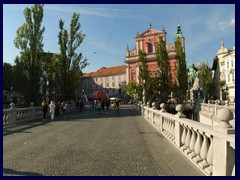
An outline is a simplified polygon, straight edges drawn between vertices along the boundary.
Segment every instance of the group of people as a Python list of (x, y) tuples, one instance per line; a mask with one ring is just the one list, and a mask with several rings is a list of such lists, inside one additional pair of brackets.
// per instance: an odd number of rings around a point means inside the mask
[(58, 102), (51, 101), (49, 105), (45, 100), (43, 100), (41, 105), (42, 105), (43, 116), (43, 120), (46, 121), (46, 117), (48, 112), (50, 113), (51, 120), (54, 121), (55, 117), (55, 115), (59, 115), (60, 113), (60, 109), (62, 112), (64, 120), (66, 118), (67, 104), (65, 101), (62, 101), (62, 103)]
[[(109, 98), (105, 99), (103, 98), (98, 100), (96, 99), (92, 101), (92, 105), (90, 111), (95, 110), (93, 109), (97, 109), (99, 114), (109, 114), (109, 110), (111, 103), (110, 99)], [(120, 112), (120, 103), (117, 99), (116, 101), (115, 99), (114, 106), (116, 109), (116, 114), (118, 114), (119, 116)]]

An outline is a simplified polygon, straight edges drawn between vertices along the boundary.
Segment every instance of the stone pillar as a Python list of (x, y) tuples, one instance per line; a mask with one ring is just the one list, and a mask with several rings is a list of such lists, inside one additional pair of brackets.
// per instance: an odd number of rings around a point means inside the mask
[(15, 105), (16, 104), (12, 103), (10, 105), (11, 114), (9, 120), (9, 124), (11, 124), (15, 123), (17, 118), (17, 114), (16, 110)]
[(235, 129), (230, 126), (229, 121), (233, 119), (233, 113), (228, 108), (224, 108), (220, 110), (219, 109), (217, 117), (221, 122), (219, 126), (214, 126), (213, 129), (223, 135), (216, 137), (215, 135), (213, 138), (213, 155), (214, 153), (213, 162), (213, 175), (218, 176), (231, 176), (233, 172), (235, 164), (235, 150), (230, 146), (230, 142), (229, 142), (225, 140), (227, 138), (220, 138), (218, 137), (225, 136), (226, 136), (230, 134), (235, 134)]
[(175, 109), (176, 109), (177, 113), (178, 112), (175, 116), (179, 118), (185, 118), (186, 116), (182, 113), (183, 111), (184, 110), (182, 105), (180, 104), (178, 105), (177, 105)]
[(30, 104), (31, 118), (33, 121), (35, 118), (35, 112), (34, 103), (32, 101)]

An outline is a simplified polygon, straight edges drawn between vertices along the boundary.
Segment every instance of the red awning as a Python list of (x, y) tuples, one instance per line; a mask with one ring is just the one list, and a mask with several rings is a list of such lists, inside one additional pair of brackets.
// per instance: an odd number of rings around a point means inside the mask
[(90, 98), (95, 99), (97, 99), (108, 98), (108, 97), (103, 91), (99, 90), (94, 92), (93, 92), (90, 97)]

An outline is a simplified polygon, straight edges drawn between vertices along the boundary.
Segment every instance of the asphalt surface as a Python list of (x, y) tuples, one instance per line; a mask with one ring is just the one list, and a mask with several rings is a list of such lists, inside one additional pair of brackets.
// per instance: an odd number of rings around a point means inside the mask
[(203, 176), (204, 174), (199, 170), (166, 139), (148, 122), (135, 112), (131, 105), (122, 105), (120, 110), (121, 114), (117, 116), (114, 109), (111, 109), (109, 114), (99, 114), (95, 111), (91, 112), (88, 110), (68, 114), (66, 119), (58, 116), (54, 122), (46, 122), (40, 121), (23, 124), (4, 129), (3, 136), (3, 176)]

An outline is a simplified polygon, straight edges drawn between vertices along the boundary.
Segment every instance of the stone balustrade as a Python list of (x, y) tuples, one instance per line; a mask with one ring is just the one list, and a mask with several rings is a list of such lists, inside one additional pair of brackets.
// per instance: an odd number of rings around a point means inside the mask
[[(42, 107), (34, 107), (32, 103), (29, 108), (15, 108), (14, 104), (12, 102), (10, 109), (4, 109), (3, 112), (3, 125), (4, 127), (10, 125), (25, 122), (35, 120), (42, 119), (43, 117)], [(68, 112), (72, 112), (76, 110), (76, 105), (74, 104), (68, 104), (67, 111)]]
[(204, 103), (199, 104), (201, 105), (199, 114), (200, 116), (200, 122), (209, 125), (214, 126), (219, 125), (220, 122), (218, 118), (217, 119), (218, 113), (219, 111), (224, 108), (227, 108), (231, 110), (233, 114), (233, 119), (231, 123), (232, 126), (235, 127), (235, 106), (231, 105), (230, 105), (228, 101), (226, 101), (224, 106), (222, 105), (218, 105), (217, 103), (213, 104), (210, 104), (210, 101), (208, 104)]
[(206, 175), (224, 176), (228, 176), (235, 175), (235, 129), (228, 122), (233, 118), (233, 114), (231, 110), (225, 107), (218, 111), (218, 115), (217, 117), (221, 122), (219, 126), (211, 126), (185, 118), (182, 105), (177, 105), (176, 108), (177, 114), (175, 115), (169, 113), (165, 110), (166, 104), (161, 104), (160, 106), (161, 110), (159, 110), (145, 106), (142, 106), (142, 113), (143, 117), (155, 127), (161, 133), (178, 149), (197, 167)]

